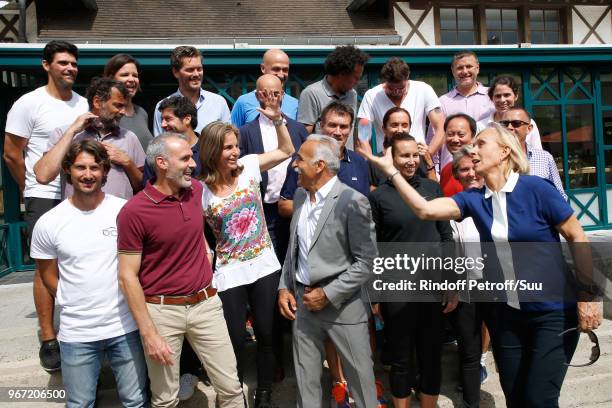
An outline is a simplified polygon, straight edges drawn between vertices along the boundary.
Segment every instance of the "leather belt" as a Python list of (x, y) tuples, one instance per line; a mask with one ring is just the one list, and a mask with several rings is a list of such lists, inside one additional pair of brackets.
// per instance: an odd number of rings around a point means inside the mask
[(150, 296), (145, 296), (145, 302), (153, 304), (178, 305), (193, 305), (199, 303), (204, 300), (214, 296), (217, 294), (217, 289), (208, 287), (190, 295), (180, 296), (166, 296), (162, 295)]

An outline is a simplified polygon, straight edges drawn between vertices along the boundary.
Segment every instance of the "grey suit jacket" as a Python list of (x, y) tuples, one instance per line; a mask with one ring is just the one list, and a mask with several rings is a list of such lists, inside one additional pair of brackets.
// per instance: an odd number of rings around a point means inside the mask
[[(314, 313), (321, 319), (331, 322), (343, 324), (353, 324), (367, 321), (369, 309), (360, 297), (362, 286), (372, 274), (373, 258), (377, 256), (377, 247), (374, 224), (372, 218), (370, 205), (366, 197), (338, 180), (331, 189), (321, 212), (308, 254), (308, 261), (310, 272), (311, 286), (321, 286), (330, 302), (323, 310)], [(291, 289), (295, 294), (298, 251), (297, 226), (303, 205), (308, 196), (307, 191), (299, 187), (294, 197), (294, 211), (290, 228), (290, 239), (278, 289)]]

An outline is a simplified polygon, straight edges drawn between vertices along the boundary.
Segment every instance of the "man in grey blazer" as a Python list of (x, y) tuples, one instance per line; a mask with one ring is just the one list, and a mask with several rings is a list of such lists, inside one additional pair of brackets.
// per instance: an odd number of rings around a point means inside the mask
[(302, 145), (293, 164), (298, 174), (298, 183), (301, 187), (294, 196), (294, 212), (290, 228), (290, 238), (279, 287), (279, 307), (282, 315), (293, 322), (293, 353), (297, 382), (297, 406), (301, 408), (322, 406), (322, 391), (320, 385), (325, 337), (330, 336), (338, 351), (357, 408), (377, 407), (376, 389), (367, 323), (370, 310), (361, 297), (361, 287), (368, 279), (372, 271), (373, 258), (378, 254), (370, 206), (366, 197), (339, 181), (336, 175), (339, 168), (339, 146), (333, 138), (321, 135), (311, 135)]

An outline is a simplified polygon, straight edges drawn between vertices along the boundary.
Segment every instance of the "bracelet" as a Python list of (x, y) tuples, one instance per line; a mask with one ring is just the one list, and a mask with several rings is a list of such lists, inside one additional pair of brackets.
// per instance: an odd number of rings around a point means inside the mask
[(431, 171), (435, 169), (435, 164), (430, 167), (428, 167), (426, 168), (427, 172)]
[(387, 177), (387, 180), (391, 182), (394, 177), (395, 176), (401, 172), (398, 170), (397, 169), (394, 173)]

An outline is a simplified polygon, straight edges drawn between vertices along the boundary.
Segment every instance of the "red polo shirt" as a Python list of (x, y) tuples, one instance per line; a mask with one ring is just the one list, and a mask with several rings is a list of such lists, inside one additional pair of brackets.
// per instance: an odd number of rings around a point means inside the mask
[(163, 194), (148, 182), (145, 188), (125, 204), (117, 217), (118, 237), (118, 251), (126, 253), (142, 253), (142, 258), (139, 279), (145, 295), (186, 295), (194, 293), (211, 284), (212, 276), (211, 266), (206, 255), (204, 239), (204, 218), (202, 208), (202, 185), (195, 180), (190, 188), (185, 190), (180, 199)]
[(450, 197), (459, 192), (463, 192), (463, 187), (459, 181), (453, 176), (452, 171), (452, 162), (445, 165), (440, 172), (440, 185), (445, 197)]

